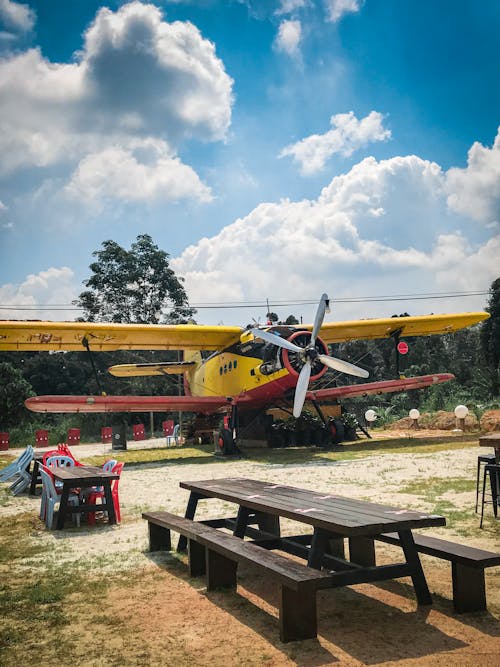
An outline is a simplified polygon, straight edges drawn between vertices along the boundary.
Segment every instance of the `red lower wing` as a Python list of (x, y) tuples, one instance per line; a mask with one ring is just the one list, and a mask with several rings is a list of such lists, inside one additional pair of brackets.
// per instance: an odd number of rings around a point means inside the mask
[(173, 396), (90, 396), (51, 395), (47, 396), (39, 396), (27, 399), (24, 403), (28, 409), (35, 412), (60, 413), (98, 413), (121, 412), (159, 412), (182, 411), (210, 414), (216, 412), (220, 409), (229, 405), (227, 398), (219, 396), (213, 397)]
[(455, 379), (454, 375), (447, 373), (441, 373), (416, 377), (390, 380), (337, 387), (308, 392), (306, 398), (309, 400), (322, 401), (320, 400), (350, 398), (360, 396), (365, 396), (424, 388), (436, 384)]

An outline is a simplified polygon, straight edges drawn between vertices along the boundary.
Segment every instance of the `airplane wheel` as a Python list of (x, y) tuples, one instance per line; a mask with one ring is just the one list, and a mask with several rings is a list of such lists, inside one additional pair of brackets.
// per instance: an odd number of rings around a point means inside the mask
[(230, 455), (234, 453), (235, 449), (231, 431), (228, 429), (222, 429), (219, 434), (219, 445), (221, 452), (225, 455)]

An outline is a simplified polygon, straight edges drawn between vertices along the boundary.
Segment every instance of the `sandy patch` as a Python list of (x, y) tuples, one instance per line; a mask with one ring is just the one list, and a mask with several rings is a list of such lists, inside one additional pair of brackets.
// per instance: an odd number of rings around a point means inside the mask
[[(341, 666), (368, 665), (441, 666), (497, 664), (500, 645), (500, 567), (487, 570), (488, 613), (456, 615), (451, 605), (451, 574), (449, 564), (427, 557), (421, 557), (435, 604), (429, 609), (418, 608), (406, 579), (376, 585), (363, 585), (318, 593), (319, 639), (282, 645), (278, 638), (277, 614), (278, 598), (276, 588), (247, 568), (241, 569), (238, 592), (206, 593), (203, 578), (189, 579), (184, 562), (173, 554), (147, 554), (147, 526), (140, 516), (147, 509), (165, 509), (183, 515), (189, 494), (178, 486), (180, 481), (242, 476), (402, 506), (425, 510), (433, 509), (424, 496), (402, 491), (410, 484), (440, 478), (441, 499), (459, 509), (475, 506), (475, 491), (455, 493), (446, 487), (446, 480), (475, 480), (478, 451), (474, 447), (429, 454), (385, 454), (344, 462), (320, 460), (306, 464), (264, 464), (242, 460), (196, 464), (172, 463), (125, 466), (120, 484), (122, 524), (111, 528), (105, 524), (62, 531), (42, 531), (37, 536), (52, 547), (48, 558), (61, 565), (78, 560), (100, 571), (129, 570), (132, 578), (126, 589), (113, 588), (99, 613), (118, 618), (128, 631), (112, 638), (122, 665), (330, 665)], [(71, 627), (81, 666), (119, 664), (100, 660), (93, 648), (90, 619), (75, 619)], [(475, 531), (473, 539), (454, 534), (450, 527), (430, 531), (500, 552), (498, 524), (489, 516), (482, 531)], [(235, 514), (232, 506), (216, 499), (200, 503), (197, 518)], [(39, 498), (21, 497), (0, 508), (0, 520), (21, 509), (38, 512)], [(395, 549), (381, 544), (378, 558), (392, 560)], [(297, 531), (297, 525), (284, 521), (283, 534)]]

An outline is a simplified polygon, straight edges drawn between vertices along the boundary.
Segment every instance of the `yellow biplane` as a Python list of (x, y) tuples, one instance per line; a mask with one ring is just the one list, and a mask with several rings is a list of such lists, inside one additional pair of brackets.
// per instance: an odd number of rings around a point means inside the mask
[(445, 373), (313, 390), (312, 386), (330, 369), (362, 378), (368, 378), (368, 371), (347, 361), (331, 356), (328, 345), (349, 341), (420, 336), (450, 333), (475, 324), (489, 317), (488, 313), (481, 312), (374, 319), (324, 323), (325, 312), (329, 312), (329, 298), (323, 293), (319, 303), (314, 323), (307, 325), (276, 325), (248, 328), (234, 326), (120, 324), (104, 323), (27, 321), (0, 321), (0, 351), (52, 351), (179, 350), (183, 352), (183, 361), (147, 364), (130, 364), (113, 366), (108, 370), (115, 376), (147, 376), (173, 374), (184, 374), (184, 396), (38, 396), (25, 401), (29, 409), (40, 412), (111, 412), (186, 411), (208, 415), (216, 413), (231, 414), (229, 433), (222, 438), (224, 451), (230, 451), (238, 429), (238, 411), (262, 410), (276, 405), (293, 394), (293, 416), (300, 416), (305, 400), (310, 400), (317, 407), (321, 401), (420, 388), (453, 379), (453, 375)]

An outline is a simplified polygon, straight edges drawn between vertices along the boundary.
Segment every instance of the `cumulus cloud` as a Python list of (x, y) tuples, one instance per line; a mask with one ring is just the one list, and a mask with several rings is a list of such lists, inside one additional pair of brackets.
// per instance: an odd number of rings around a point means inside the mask
[(301, 165), (301, 172), (306, 175), (315, 173), (322, 170), (330, 157), (337, 153), (348, 157), (356, 150), (372, 142), (388, 140), (391, 136), (391, 131), (383, 128), (383, 116), (379, 112), (371, 111), (369, 115), (359, 121), (352, 111), (347, 113), (333, 115), (330, 119), (331, 130), (322, 135), (314, 134), (284, 148), (279, 157), (290, 156)]
[[(186, 178), (194, 187), (193, 191), (183, 188), (184, 195), (206, 198), (207, 187), (200, 185), (175, 154), (184, 138), (193, 137), (205, 141), (223, 140), (231, 121), (232, 83), (215, 51), (214, 45), (203, 37), (195, 26), (187, 22), (165, 22), (158, 7), (131, 1), (115, 12), (102, 8), (85, 34), (83, 48), (74, 64), (50, 63), (36, 48), (0, 61), (0, 101), (3, 109), (0, 127), (0, 174), (23, 168), (78, 164), (97, 153), (117, 147), (127, 154), (131, 141), (160, 140), (167, 142), (171, 153), (168, 171), (176, 182)], [(161, 172), (165, 177), (167, 165), (161, 164)], [(149, 192), (156, 197), (157, 190), (153, 185)], [(158, 164), (154, 179), (158, 177)]]
[[(0, 287), (0, 302), (4, 306), (12, 306), (11, 310), (2, 310), (2, 319), (75, 319), (75, 311), (62, 311), (58, 309), (50, 310), (50, 305), (68, 304), (77, 297), (80, 291), (74, 280), (74, 273), (69, 267), (56, 268), (52, 267), (37, 274), (29, 274), (21, 284), (5, 284)], [(49, 306), (48, 310), (38, 310), (36, 306), (41, 304)]]
[(343, 16), (348, 13), (356, 13), (360, 10), (364, 0), (324, 0), (325, 9), (328, 21), (335, 22), (340, 21)]
[[(152, 146), (137, 146), (136, 150), (112, 147), (87, 155), (78, 165), (66, 189), (70, 195), (84, 200), (91, 200), (99, 204), (102, 200), (115, 198), (124, 201), (144, 201), (148, 200), (165, 201), (178, 200), (189, 196), (204, 201), (210, 201), (211, 197), (210, 190), (201, 181), (193, 169), (181, 163), (179, 159), (169, 153), (167, 145), (161, 141)], [(153, 151), (153, 155), (140, 155), (140, 148), (145, 148), (147, 153)]]
[[(307, 299), (326, 290), (335, 303), (335, 297), (406, 293), (487, 289), (498, 274), (499, 236), (472, 243), (460, 230), (461, 219), (447, 206), (446, 175), (438, 165), (415, 156), (409, 156), (380, 161), (368, 157), (348, 172), (335, 178), (322, 191), (317, 199), (262, 204), (215, 235), (187, 248), (171, 265), (184, 278), (190, 300), (194, 303), (219, 300), (261, 300), (265, 297)], [(454, 300), (434, 302), (411, 302), (403, 307), (415, 314), (436, 311), (480, 309), (484, 298), (475, 302)], [(337, 308), (337, 319), (343, 319), (392, 314), (393, 304), (346, 304)], [(231, 311), (229, 318), (240, 317), (241, 324), (257, 313)], [(200, 322), (211, 316), (199, 310)], [(285, 318), (290, 312), (279, 312)]]
[(281, 23), (274, 43), (276, 50), (286, 53), (289, 57), (298, 57), (300, 54), (300, 49), (299, 47), (302, 33), (301, 22), (297, 20), (284, 20)]
[(448, 204), (455, 211), (483, 223), (500, 225), (500, 127), (491, 150), (476, 141), (468, 152), (467, 168), (453, 168), (448, 171), (446, 185), (448, 196)]
[(0, 20), (5, 26), (7, 28), (17, 33), (30, 31), (34, 26), (35, 20), (35, 13), (28, 5), (15, 2), (11, 0), (0, 0)]

